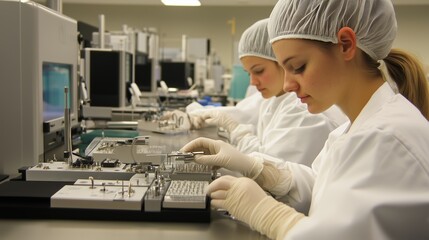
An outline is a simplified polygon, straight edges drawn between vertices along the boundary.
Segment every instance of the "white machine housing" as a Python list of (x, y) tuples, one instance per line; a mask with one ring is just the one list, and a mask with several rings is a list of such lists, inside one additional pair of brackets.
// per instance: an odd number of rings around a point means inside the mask
[[(77, 29), (77, 21), (53, 10), (31, 1), (0, 1), (0, 30), (2, 34), (0, 48), (0, 89), (2, 116), (1, 132), (3, 136), (1, 140), (1, 147), (2, 157), (0, 161), (0, 173), (9, 174), (15, 174), (20, 167), (34, 165), (43, 160), (44, 148), (43, 113), (44, 109), (42, 68), (44, 63), (54, 63), (70, 65), (70, 87), (69, 91), (71, 95), (71, 125), (77, 125), (77, 87), (76, 74), (78, 54)], [(62, 131), (64, 127), (64, 114), (57, 119), (53, 119), (49, 124), (49, 132)]]

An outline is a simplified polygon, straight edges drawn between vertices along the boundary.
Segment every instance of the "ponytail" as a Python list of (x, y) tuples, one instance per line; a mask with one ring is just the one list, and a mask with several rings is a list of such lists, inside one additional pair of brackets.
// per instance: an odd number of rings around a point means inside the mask
[(400, 93), (405, 97), (418, 108), (425, 118), (429, 120), (429, 95), (428, 80), (427, 80), (421, 64), (416, 58), (405, 52), (397, 49), (392, 49), (388, 56), (384, 59), (389, 73), (392, 78), (396, 83), (398, 87)]

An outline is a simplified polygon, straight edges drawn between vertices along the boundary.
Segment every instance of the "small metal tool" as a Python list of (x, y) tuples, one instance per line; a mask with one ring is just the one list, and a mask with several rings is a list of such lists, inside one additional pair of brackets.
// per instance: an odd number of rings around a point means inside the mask
[(180, 152), (175, 152), (168, 154), (167, 155), (168, 158), (175, 157), (176, 157), (176, 160), (182, 160), (186, 162), (193, 161), (195, 157), (195, 155), (200, 155), (205, 153), (202, 151), (198, 152), (188, 152), (184, 153)]

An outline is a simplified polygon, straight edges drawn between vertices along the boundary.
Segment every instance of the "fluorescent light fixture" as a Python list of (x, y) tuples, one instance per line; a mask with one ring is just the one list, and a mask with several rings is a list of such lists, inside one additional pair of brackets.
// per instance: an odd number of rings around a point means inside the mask
[(164, 5), (171, 6), (201, 6), (201, 4), (199, 0), (161, 0)]

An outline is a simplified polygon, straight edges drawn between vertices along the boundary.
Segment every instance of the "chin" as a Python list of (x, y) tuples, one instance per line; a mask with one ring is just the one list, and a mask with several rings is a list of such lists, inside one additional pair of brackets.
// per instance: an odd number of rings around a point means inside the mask
[(325, 110), (317, 106), (311, 105), (307, 105), (307, 108), (308, 112), (313, 113), (311, 114), (316, 114), (320, 113), (324, 111)]
[(266, 99), (270, 98), (274, 95), (270, 94), (269, 94), (265, 92), (261, 92), (262, 97)]

